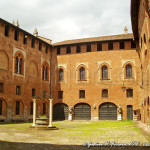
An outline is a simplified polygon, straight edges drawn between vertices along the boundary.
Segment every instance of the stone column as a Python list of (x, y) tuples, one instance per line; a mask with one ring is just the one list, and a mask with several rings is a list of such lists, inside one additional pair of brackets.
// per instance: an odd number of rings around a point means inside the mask
[(36, 99), (33, 99), (33, 122), (32, 126), (35, 126), (36, 124)]
[(49, 99), (49, 125), (47, 126), (52, 127), (52, 115), (53, 111), (52, 104), (53, 99)]

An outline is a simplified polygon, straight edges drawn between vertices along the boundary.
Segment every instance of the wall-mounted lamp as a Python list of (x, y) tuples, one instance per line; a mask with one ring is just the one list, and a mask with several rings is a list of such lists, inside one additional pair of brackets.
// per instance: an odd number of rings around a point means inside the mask
[(94, 103), (93, 105), (94, 109), (96, 109), (96, 105)]
[(123, 92), (126, 90), (126, 87), (124, 86), (124, 82), (123, 85), (121, 88)]

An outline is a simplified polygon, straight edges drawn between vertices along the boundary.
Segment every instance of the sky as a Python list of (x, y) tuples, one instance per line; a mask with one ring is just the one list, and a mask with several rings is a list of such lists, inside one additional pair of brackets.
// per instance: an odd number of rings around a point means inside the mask
[(34, 29), (36, 27), (38, 31), (38, 35), (52, 40), (52, 43), (58, 42), (66, 40), (93, 37), (112, 35), (119, 34), (124, 34), (124, 28), (126, 25), (128, 29), (128, 33), (132, 33), (131, 25), (130, 8), (130, 0), (0, 0), (0, 18), (12, 23), (13, 19), (16, 23), (17, 18), (18, 19), (20, 27), (28, 32), (33, 34)]

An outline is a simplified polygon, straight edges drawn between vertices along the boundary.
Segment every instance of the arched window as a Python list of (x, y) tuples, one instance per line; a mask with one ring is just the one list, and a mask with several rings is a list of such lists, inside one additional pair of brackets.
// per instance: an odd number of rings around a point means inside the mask
[(126, 68), (126, 78), (132, 78), (132, 66), (131, 65), (127, 65)]
[(80, 80), (85, 80), (85, 68), (82, 67), (80, 70)]
[(109, 90), (105, 89), (103, 90), (102, 91), (102, 97), (104, 98), (108, 98), (108, 91)]
[(46, 65), (44, 65), (43, 68), (43, 80), (47, 80), (47, 77), (48, 69)]
[(108, 79), (108, 68), (105, 66), (103, 66), (102, 69), (102, 79)]
[(59, 69), (59, 81), (63, 81), (64, 79), (64, 73), (63, 69)]
[(22, 59), (20, 55), (16, 57), (15, 64), (15, 73), (22, 74)]

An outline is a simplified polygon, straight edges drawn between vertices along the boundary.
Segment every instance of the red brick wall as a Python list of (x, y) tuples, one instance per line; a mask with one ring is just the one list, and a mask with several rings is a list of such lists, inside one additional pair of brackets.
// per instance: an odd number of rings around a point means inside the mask
[[(0, 24), (0, 53), (6, 53), (8, 57), (9, 64), (8, 65), (8, 70), (4, 70), (3, 68), (6, 68), (6, 61), (0, 61), (1, 62), (0, 67), (0, 82), (4, 83), (4, 93), (0, 93), (0, 99), (6, 100), (5, 101), (7, 105), (7, 112), (3, 113), (0, 117), (1, 118), (7, 118), (8, 120), (15, 119), (27, 120), (28, 119), (33, 117), (31, 116), (30, 115), (30, 103), (33, 99), (32, 94), (32, 88), (36, 88), (36, 93), (37, 95), (41, 95), (43, 90), (45, 89), (47, 94), (49, 94), (49, 81), (43, 81), (42, 78), (42, 62), (47, 61), (49, 65), (50, 55), (50, 51), (51, 47), (49, 45), (48, 50), (48, 54), (45, 53), (45, 47), (46, 45), (43, 41), (42, 47), (42, 51), (38, 51), (38, 45), (39, 41), (35, 39), (35, 48), (31, 48), (31, 37), (27, 35), (27, 44), (23, 44), (23, 39), (24, 33), (20, 31), (19, 34), (19, 40), (17, 41), (14, 40), (14, 30), (11, 26), (10, 28), (8, 37), (4, 35), (5, 26), (1, 21)], [(15, 54), (18, 50), (19, 51), (24, 54), (24, 68), (23, 66), (24, 73), (25, 74), (21, 75), (14, 73), (14, 58)], [(15, 115), (15, 102), (18, 100), (22, 101), (21, 102), (20, 109), (20, 115)], [(16, 95), (16, 86), (21, 86), (21, 95)], [(33, 65), (33, 61), (34, 63), (34, 68)], [(37, 108), (39, 107), (38, 105)], [(43, 108), (38, 108), (41, 109)]]
[[(125, 50), (119, 50), (119, 42), (114, 42), (114, 50), (108, 51), (108, 42), (102, 43), (103, 51), (97, 52), (97, 44), (95, 43), (91, 44), (92, 52), (86, 52), (86, 44), (82, 44), (81, 49), (81, 53), (75, 53), (76, 49), (76, 46), (71, 46), (72, 54), (65, 54), (65, 46), (61, 47), (61, 55), (57, 55), (57, 46), (53, 50), (53, 55), (52, 68), (54, 73), (52, 75), (52, 86), (54, 101), (54, 103), (64, 103), (70, 106), (70, 105), (74, 106), (78, 103), (82, 102), (87, 103), (91, 106), (91, 113), (92, 119), (98, 117), (99, 107), (101, 103), (107, 102), (111, 102), (118, 106), (120, 103), (123, 110), (123, 119), (127, 119), (127, 105), (133, 105), (133, 109), (135, 110), (140, 108), (140, 95), (139, 93), (141, 89), (139, 88), (140, 78), (140, 71), (138, 55), (135, 50), (131, 50), (131, 41), (125, 41)], [(134, 78), (132, 79), (125, 79), (124, 74), (125, 69), (123, 65), (127, 62), (131, 62), (135, 65), (133, 66)], [(109, 80), (100, 80), (100, 65), (106, 62), (109, 66), (108, 70), (109, 76)], [(87, 81), (78, 81), (78, 65), (85, 65), (87, 68)], [(58, 66), (63, 66), (65, 73), (66, 78), (64, 82), (58, 82), (56, 79), (57, 73), (56, 71)], [(126, 98), (126, 91), (123, 92), (122, 89), (123, 83), (126, 88), (133, 88), (134, 94), (133, 98)], [(108, 98), (102, 98), (102, 89), (108, 89)], [(85, 90), (85, 99), (79, 99), (79, 90)], [(63, 99), (58, 99), (58, 93), (59, 89), (63, 91)], [(93, 106), (95, 104), (96, 108), (95, 110)]]
[(148, 105), (149, 96), (150, 96), (149, 92), (150, 86), (149, 88), (150, 82), (150, 65), (149, 67), (150, 61), (150, 40), (149, 42), (150, 36), (150, 18), (148, 12), (148, 2), (145, 0), (141, 0), (139, 6), (138, 23), (138, 27), (139, 39), (138, 43), (139, 47), (138, 52), (140, 60), (141, 72), (141, 81), (140, 85), (141, 89), (141, 97), (140, 101), (141, 107), (141, 119), (144, 123), (149, 124), (150, 124), (150, 105)]

